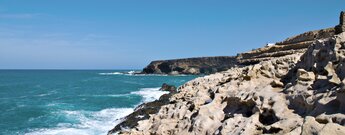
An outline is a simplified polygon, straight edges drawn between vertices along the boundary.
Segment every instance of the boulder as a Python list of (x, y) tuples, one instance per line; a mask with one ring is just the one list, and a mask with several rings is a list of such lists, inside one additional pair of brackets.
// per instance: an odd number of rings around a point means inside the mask
[(297, 72), (297, 76), (299, 80), (304, 81), (311, 81), (315, 80), (315, 74), (312, 72), (308, 72), (303, 69), (298, 69)]
[(163, 83), (160, 89), (162, 91), (168, 91), (172, 93), (178, 92), (175, 90), (177, 90), (175, 86), (166, 84), (167, 83)]
[(285, 85), (283, 83), (277, 80), (274, 80), (270, 83), (272, 87), (282, 87)]

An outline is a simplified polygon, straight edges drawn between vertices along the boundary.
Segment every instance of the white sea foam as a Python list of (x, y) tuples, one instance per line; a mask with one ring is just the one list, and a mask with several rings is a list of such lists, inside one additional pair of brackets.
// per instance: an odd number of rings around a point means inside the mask
[(137, 76), (169, 76), (166, 74), (126, 74), (124, 75)]
[(84, 96), (101, 97), (125, 97), (133, 95), (138, 95), (142, 97), (143, 99), (141, 103), (150, 102), (158, 99), (164, 94), (170, 93), (167, 91), (159, 91), (160, 87), (155, 87), (157, 88), (142, 88), (138, 91), (134, 91), (127, 94), (117, 94), (101, 95), (78, 95), (80, 96)]
[(101, 95), (79, 95), (77, 96), (84, 97), (127, 97), (133, 95), (129, 93), (130, 94), (115, 94)]
[(79, 124), (62, 123), (58, 124), (58, 126), (54, 128), (49, 128), (33, 130), (32, 132), (28, 133), (25, 134), (30, 135), (38, 135), (36, 134), (45, 135), (98, 135), (102, 134), (106, 135), (109, 130), (113, 128), (116, 124), (120, 122), (120, 120), (119, 119), (133, 112), (133, 108), (113, 108), (111, 109), (106, 109), (99, 111), (94, 112), (88, 111), (66, 111), (58, 112), (62, 115), (68, 119), (75, 120)]
[(50, 91), (49, 92), (36, 95), (33, 96), (39, 97), (43, 97), (55, 94), (58, 93), (54, 90)]
[(131, 94), (135, 94), (139, 95), (143, 97), (143, 101), (141, 102), (150, 102), (160, 98), (161, 95), (169, 93), (170, 92), (164, 91), (160, 91), (159, 89), (161, 88), (159, 87), (155, 88), (143, 88), (138, 91), (132, 92), (131, 93)]
[(108, 73), (99, 73), (99, 75), (121, 75), (125, 73), (117, 72), (110, 72)]
[(136, 75), (136, 73), (140, 73), (140, 71), (129, 71), (127, 72), (115, 72), (103, 73), (99, 73), (99, 75)]
[(130, 75), (132, 75), (139, 72), (136, 71), (129, 71), (128, 74)]
[(124, 97), (131, 96), (131, 94), (110, 94), (108, 95), (93, 95), (91, 96), (98, 97)]
[(176, 75), (160, 74), (140, 74), (140, 71), (130, 71), (126, 72), (117, 72), (101, 73), (97, 73), (100, 75), (120, 75), (135, 76), (187, 76), (189, 75), (182, 74)]
[[(121, 122), (121, 119), (134, 111), (134, 108), (111, 108), (109, 109), (104, 109), (100, 111), (86, 111), (80, 110), (76, 111), (66, 110), (58, 112), (55, 114), (62, 116), (67, 119), (73, 121), (77, 121), (73, 124), (71, 123), (59, 123), (56, 127), (52, 128), (34, 129), (30, 132), (25, 135), (38, 135), (36, 134), (43, 135), (106, 135), (108, 131), (112, 129), (115, 125)], [(148, 102), (153, 101), (157, 99), (162, 95), (169, 92), (163, 91), (159, 91), (160, 87), (157, 88), (143, 88), (138, 91), (132, 92), (129, 94), (105, 95), (95, 95), (98, 96), (126, 96), (136, 94), (134, 95), (139, 95), (143, 97), (143, 102)], [(54, 104), (47, 104), (50, 105), (56, 105)]]
[(42, 94), (36, 95), (34, 96), (41, 97), (42, 97), (50, 95), (49, 93), (45, 93), (47, 94)]

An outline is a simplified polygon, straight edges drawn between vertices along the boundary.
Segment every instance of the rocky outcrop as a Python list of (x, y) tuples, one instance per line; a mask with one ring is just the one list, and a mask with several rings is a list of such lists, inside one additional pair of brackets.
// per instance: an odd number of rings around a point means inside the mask
[(328, 29), (323, 29), (319, 30), (306, 32), (302, 34), (288, 38), (285, 40), (281, 42), (275, 43), (275, 45), (271, 46), (267, 46), (263, 48), (255, 49), (249, 52), (243, 53), (238, 54), (237, 58), (238, 64), (244, 65), (255, 64), (256, 64), (262, 61), (269, 60), (275, 57), (280, 57), (297, 53), (301, 53), (305, 52), (308, 47), (315, 41), (319, 39), (329, 38), (330, 37), (335, 35), (335, 28), (326, 28)]
[(210, 57), (190, 58), (182, 59), (168, 60), (152, 61), (148, 66), (143, 69), (143, 73), (148, 74), (170, 74), (174, 75), (179, 74), (209, 74), (221, 71), (224, 71), (232, 67), (236, 64), (236, 59), (235, 57), (227, 56), (219, 56), (217, 57)]
[(345, 12), (343, 11), (342, 10), (340, 17), (339, 26), (338, 24), (335, 28), (335, 33), (338, 34), (344, 32), (345, 32)]
[[(270, 57), (266, 60), (260, 60), (251, 64), (234, 67), (226, 71), (198, 78), (188, 82), (178, 88), (178, 92), (170, 97), (168, 103), (161, 106), (157, 113), (152, 114), (146, 119), (138, 121), (136, 126), (132, 128), (124, 130), (120, 130), (119, 134), (203, 134), (213, 134), (217, 135), (226, 134), (236, 135), (241, 134), (247, 135), (268, 134), (302, 135), (319, 134), (345, 134), (345, 31), (325, 38), (315, 39), (306, 47), (305, 51), (300, 51), (275, 57)], [(269, 52), (267, 47), (258, 50)], [(251, 54), (247, 53), (246, 55), (258, 56), (260, 54)], [(298, 41), (301, 43), (310, 41)]]
[(276, 45), (286, 45), (299, 43), (303, 42), (312, 41), (319, 39), (322, 39), (330, 37), (334, 35), (335, 35), (335, 28), (331, 27), (333, 28), (330, 28), (318, 30), (306, 32), (292, 37), (290, 37), (281, 42), (276, 43)]
[(343, 30), (343, 25), (339, 25), (334, 28), (330, 28), (312, 31), (307, 32), (288, 38), (282, 42), (278, 42), (273, 45), (267, 46), (244, 53), (240, 53), (235, 57), (226, 56), (218, 57), (210, 57), (192, 58), (171, 60), (167, 60), (155, 61), (151, 62), (148, 66), (144, 68), (142, 73), (147, 74), (203, 74), (209, 74), (217, 72), (224, 71), (232, 67), (242, 65), (247, 65), (256, 64), (262, 61), (270, 60), (275, 57), (280, 57), (297, 53), (304, 53), (309, 46), (315, 41), (319, 39), (329, 38), (335, 35), (337, 29)]
[(167, 83), (163, 83), (160, 89), (162, 91), (169, 91), (171, 93), (176, 93), (177, 92), (177, 88), (175, 86), (166, 84)]
[(124, 130), (131, 128), (133, 128), (138, 125), (138, 121), (145, 120), (149, 118), (151, 114), (159, 113), (157, 112), (160, 110), (161, 106), (169, 104), (170, 102), (169, 98), (174, 94), (177, 92), (175, 86), (164, 83), (160, 89), (162, 91), (169, 91), (169, 93), (167, 94), (162, 95), (159, 99), (152, 102), (144, 103), (135, 108), (133, 113), (130, 114), (124, 118), (122, 118), (123, 120), (111, 130), (110, 129), (109, 134), (114, 133), (119, 131)]
[(235, 66), (256, 64), (262, 61), (270, 60), (275, 57), (280, 57), (297, 53), (304, 53), (309, 46), (315, 41), (319, 39), (329, 38), (335, 35), (337, 28), (341, 30), (343, 25), (339, 25), (334, 28), (330, 28), (312, 31), (307, 32), (288, 38), (284, 41), (275, 43), (274, 45), (266, 46), (263, 48), (255, 49), (251, 51), (245, 53), (241, 53), (234, 57), (229, 56), (213, 57), (189, 58), (185, 59), (167, 60), (155, 61), (151, 62), (148, 66), (144, 68), (142, 73), (147, 74), (173, 74), (171, 75), (180, 74), (209, 74), (227, 70)]

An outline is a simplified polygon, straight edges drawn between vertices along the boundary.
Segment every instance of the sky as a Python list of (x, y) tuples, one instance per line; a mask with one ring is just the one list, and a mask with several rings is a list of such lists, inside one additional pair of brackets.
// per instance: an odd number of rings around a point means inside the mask
[(308, 31), (331, 27), (338, 24), (340, 11), (345, 10), (345, 0), (290, 0), (286, 1), (278, 0), (243, 0), (239, 1), (221, 0), (0, 0), (0, 69), (141, 69), (154, 60), (207, 56), (232, 56), (238, 53), (261, 47), (268, 43), (282, 41), (288, 37)]

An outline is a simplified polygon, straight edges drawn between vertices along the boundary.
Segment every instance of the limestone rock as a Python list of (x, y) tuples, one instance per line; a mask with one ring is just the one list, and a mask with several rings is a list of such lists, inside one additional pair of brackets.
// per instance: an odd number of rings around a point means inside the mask
[(274, 80), (270, 83), (272, 87), (282, 87), (285, 85), (283, 83), (277, 80)]
[[(170, 134), (195, 134), (206, 135), (213, 134), (218, 135), (223, 134), (240, 135), (274, 134), (296, 135), (325, 134), (345, 134), (345, 33), (335, 34), (331, 31), (319, 31), (305, 34), (292, 38), (273, 46), (258, 49), (241, 55), (238, 60), (248, 60), (250, 64), (231, 67), (229, 70), (194, 79), (180, 86), (177, 93), (168, 98), (162, 98), (162, 104), (153, 111), (147, 111), (138, 109), (133, 113), (147, 112), (149, 115), (143, 119), (132, 121), (132, 125), (127, 129), (120, 129), (116, 127), (109, 134), (115, 133), (113, 131), (120, 131), (120, 134), (138, 134), (142, 135), (157, 134), (161, 135)], [(278, 51), (282, 51), (284, 47), (294, 50), (297, 46), (290, 45), (284, 46), (284, 43), (299, 44), (302, 42), (309, 42), (304, 51), (296, 53), (281, 53), (282, 55), (273, 54), (274, 47), (278, 47)], [(252, 56), (257, 58), (250, 58)]]
[(306, 81), (311, 81), (315, 79), (315, 76), (313, 72), (308, 72), (303, 69), (298, 69), (297, 72), (297, 76), (299, 80)]
[(338, 124), (331, 123), (323, 124), (316, 121), (314, 117), (307, 116), (303, 125), (303, 128), (302, 135), (309, 135), (313, 134), (320, 135), (341, 135), (345, 134), (345, 127)]
[(335, 35), (335, 28), (326, 28), (328, 29), (323, 29), (314, 31), (310, 31), (299, 35), (288, 38), (282, 42), (278, 42), (275, 46), (267, 46), (263, 48), (255, 49), (251, 51), (245, 53), (241, 53), (237, 56), (237, 60), (239, 64), (244, 65), (252, 64), (256, 64), (262, 61), (266, 61), (272, 59), (270, 58), (279, 57), (299, 53), (304, 53), (308, 47), (312, 45), (313, 44), (315, 40), (323, 39), (331, 37)]

